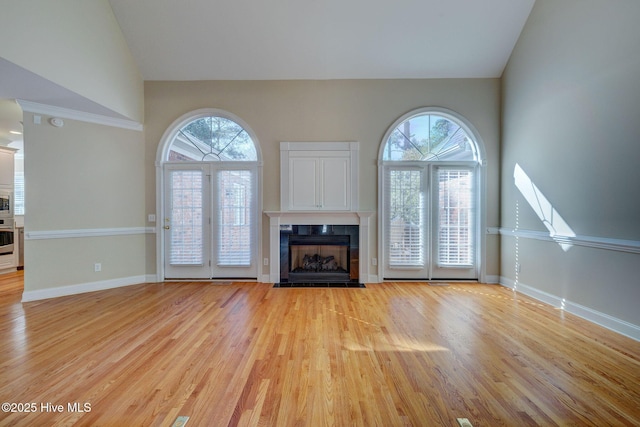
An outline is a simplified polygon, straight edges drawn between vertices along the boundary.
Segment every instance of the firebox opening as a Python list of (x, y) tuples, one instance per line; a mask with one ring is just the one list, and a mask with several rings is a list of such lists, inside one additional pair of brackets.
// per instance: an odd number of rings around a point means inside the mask
[(350, 262), (350, 235), (290, 235), (289, 240), (289, 282), (299, 283), (310, 282), (348, 282), (350, 278), (349, 270)]

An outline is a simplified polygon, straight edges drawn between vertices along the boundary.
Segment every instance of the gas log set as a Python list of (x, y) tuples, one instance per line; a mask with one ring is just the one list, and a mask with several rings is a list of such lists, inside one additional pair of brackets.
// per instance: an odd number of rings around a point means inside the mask
[(326, 257), (323, 257), (318, 254), (315, 254), (311, 256), (307, 254), (304, 254), (302, 266), (295, 269), (298, 271), (312, 272), (325, 271), (337, 271), (339, 268), (337, 261), (335, 260), (335, 256), (331, 255)]

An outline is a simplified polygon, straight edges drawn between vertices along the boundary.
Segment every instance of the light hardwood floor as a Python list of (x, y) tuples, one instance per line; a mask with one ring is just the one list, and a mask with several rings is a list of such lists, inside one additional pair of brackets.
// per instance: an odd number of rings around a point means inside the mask
[(21, 273), (0, 276), (0, 401), (17, 403), (12, 409), (35, 409), (34, 413), (0, 412), (0, 426), (171, 426), (179, 415), (190, 417), (186, 427), (238, 425), (285, 426), (457, 426), (456, 417), (468, 418), (474, 426), (569, 426), (640, 425), (640, 344), (497, 285), (457, 284), (441, 286), (413, 283), (372, 284), (363, 289), (275, 289), (266, 284), (157, 283), (21, 304)]

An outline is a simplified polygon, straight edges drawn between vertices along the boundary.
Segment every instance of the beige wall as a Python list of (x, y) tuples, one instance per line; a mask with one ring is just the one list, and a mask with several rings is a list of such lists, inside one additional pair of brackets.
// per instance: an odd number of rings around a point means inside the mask
[(0, 19), (0, 57), (134, 121), (143, 122), (143, 81), (107, 0), (78, 1), (74, 0), (31, 0), (27, 1), (3, 1)]
[[(514, 184), (514, 166), (519, 164), (581, 241), (609, 239), (627, 240), (640, 247), (640, 200), (637, 196), (640, 179), (640, 128), (637, 121), (640, 108), (640, 57), (637, 53), (640, 45), (640, 26), (636, 25), (640, 12), (640, 2), (633, 0), (615, 0), (607, 2), (599, 0), (537, 0), (503, 76), (502, 228), (548, 232)], [(637, 253), (575, 246), (564, 252), (557, 243), (503, 236), (501, 274), (510, 282), (517, 281), (531, 288), (640, 326), (640, 311), (636, 308), (640, 297), (640, 257)], [(516, 274), (516, 252), (522, 269)]]
[[(146, 191), (147, 196), (146, 207), (148, 213), (155, 212), (155, 157), (162, 135), (174, 120), (188, 112), (202, 108), (218, 108), (234, 114), (246, 122), (256, 134), (261, 146), (264, 163), (264, 210), (280, 210), (279, 180), (279, 142), (284, 141), (360, 141), (360, 210), (377, 210), (377, 159), (379, 146), (384, 133), (395, 120), (408, 111), (425, 106), (438, 106), (448, 108), (467, 118), (480, 134), (486, 148), (488, 177), (487, 194), (487, 225), (496, 227), (499, 223), (498, 187), (499, 183), (499, 79), (452, 79), (448, 80), (342, 80), (320, 81), (215, 81), (193, 82), (145, 82)], [(494, 235), (488, 238), (487, 274), (497, 276), (499, 272), (498, 240)], [(265, 231), (263, 238), (263, 252), (268, 253), (268, 242)], [(377, 257), (377, 243), (374, 238), (371, 248), (373, 257)], [(148, 261), (148, 269), (154, 262)]]
[[(28, 291), (145, 275), (145, 232), (133, 235), (32, 240), (28, 238), (30, 233), (77, 230), (133, 229), (146, 227), (144, 208), (145, 191), (144, 178), (144, 150), (143, 133), (66, 119), (63, 127), (55, 127), (48, 123), (49, 116), (41, 116), (41, 124), (34, 124), (33, 114), (27, 112), (24, 117), (25, 181), (25, 230), (27, 237), (25, 244), (25, 290)], [(93, 265), (97, 262), (102, 263), (102, 271), (95, 274)]]

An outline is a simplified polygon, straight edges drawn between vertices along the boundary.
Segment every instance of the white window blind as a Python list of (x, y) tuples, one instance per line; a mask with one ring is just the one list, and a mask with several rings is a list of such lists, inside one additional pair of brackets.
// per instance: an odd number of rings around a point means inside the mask
[(386, 203), (387, 233), (386, 239), (388, 254), (389, 267), (414, 266), (424, 266), (425, 260), (424, 246), (425, 197), (423, 189), (423, 169), (397, 169), (387, 168), (385, 176), (385, 193), (387, 197)]
[(465, 168), (440, 167), (437, 171), (438, 191), (438, 265), (443, 266), (470, 266), (474, 263), (473, 243), (474, 199), (473, 170)]
[(170, 265), (203, 265), (203, 259), (204, 227), (203, 220), (203, 172), (199, 170), (176, 170), (171, 172), (170, 182), (171, 206), (171, 213), (170, 230), (171, 234), (170, 255)]
[(217, 173), (218, 193), (218, 207), (220, 214), (218, 220), (218, 251), (217, 264), (223, 266), (247, 266), (251, 265), (252, 243), (252, 224), (251, 215), (253, 211), (253, 173), (249, 170), (222, 170)]
[(14, 177), (14, 198), (13, 202), (14, 212), (15, 215), (25, 215), (24, 202), (24, 171), (16, 171)]

